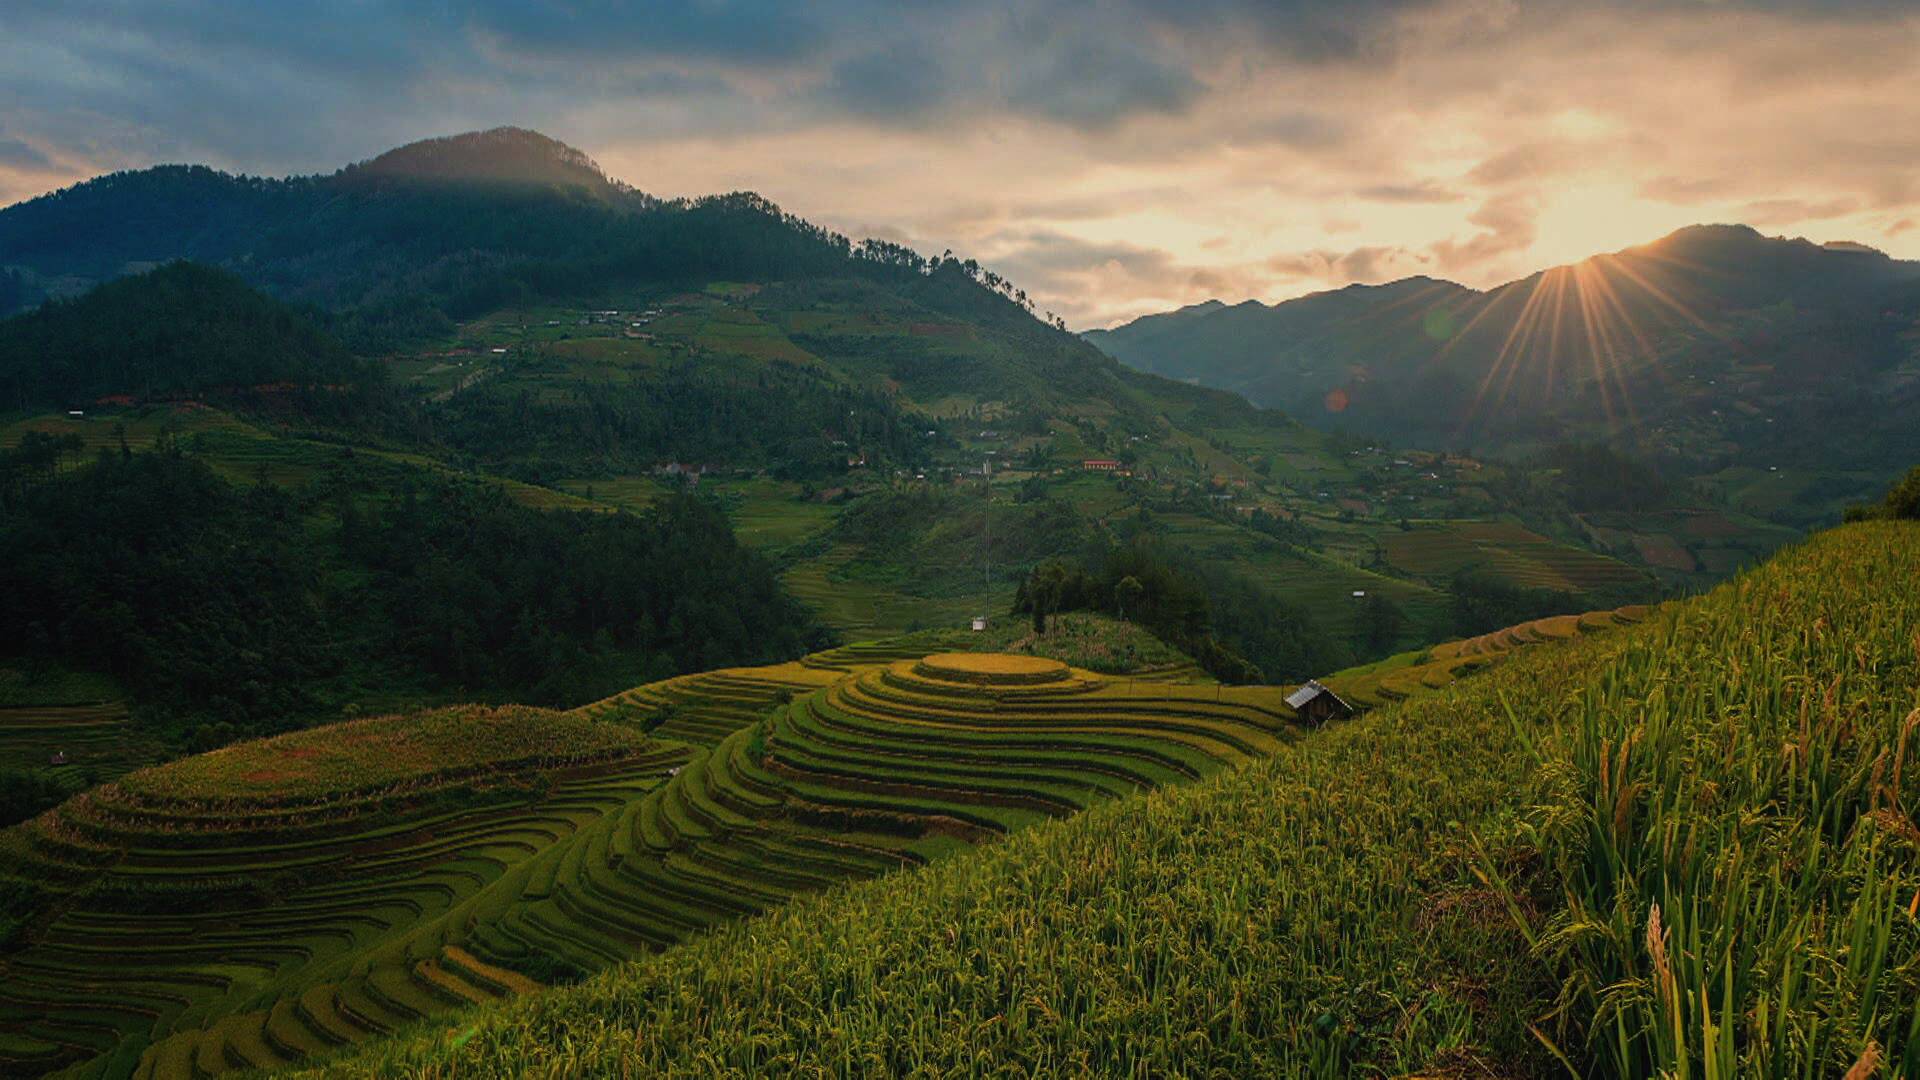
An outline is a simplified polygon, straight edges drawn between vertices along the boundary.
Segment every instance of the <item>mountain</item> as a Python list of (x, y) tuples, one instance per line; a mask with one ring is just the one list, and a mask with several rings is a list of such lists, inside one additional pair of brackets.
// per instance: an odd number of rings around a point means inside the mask
[(513, 127), (499, 127), (490, 130), (422, 140), (383, 153), (368, 161), (346, 167), (336, 178), (341, 185), (376, 184), (382, 181), (423, 181), (456, 184), (481, 183), (530, 186), (585, 193), (593, 197), (610, 200), (632, 192), (632, 188), (613, 180), (584, 152), (535, 131)]
[[(322, 329), (390, 377), (378, 420), (305, 431), (269, 451), (251, 413), (215, 432), (207, 415), (174, 416), (170, 400), (201, 382), (88, 387), (119, 399), (136, 449), (185, 424), (217, 473), (255, 479), (267, 454), (291, 487), (339, 485), (326, 444), (357, 445), (361, 464), (377, 451), (482, 474), (523, 502), (643, 509), (688, 474), (723, 496), (733, 519), (762, 529), (788, 578), (836, 630), (860, 634), (944, 624), (1009, 604), (1021, 576), (1042, 560), (1184, 530), (1206, 534), (1210, 574), (1235, 585), (1236, 639), (1276, 672), (1351, 656), (1358, 614), (1337, 606), (1311, 620), (1272, 589), (1346, 596), (1357, 588), (1412, 607), (1368, 632), (1371, 650), (1452, 624), (1437, 590), (1313, 553), (1254, 488), (1335, 462), (1325, 436), (1231, 394), (1137, 373), (1036, 315), (1019, 289), (973, 262), (833, 235), (750, 193), (663, 202), (604, 179), (585, 155), (537, 134), (506, 129), (413, 144), (326, 176), (260, 180), (184, 165), (107, 176), (0, 211), (0, 265), (35, 286), (121, 297), (149, 264), (181, 259), (310, 312)], [(151, 313), (152, 332), (190, 339), (220, 316), (185, 303)], [(8, 419), (8, 430), (73, 433), (64, 412)], [(962, 485), (990, 470), (1001, 506), (988, 515)], [(14, 405), (65, 406), (77, 390), (35, 391)], [(53, 379), (70, 345), (50, 346), (35, 378)], [(1146, 504), (1164, 498), (1180, 512), (1163, 523)], [(89, 415), (89, 453), (108, 425)], [(155, 339), (146, 333), (125, 336), (138, 355)], [(261, 345), (257, 359), (271, 363), (286, 351)], [(866, 521), (898, 523), (877, 534)]]
[[(1192, 307), (1086, 335), (1090, 341), (1134, 367), (1243, 393), (1252, 400), (1356, 432), (1433, 445), (1513, 446), (1576, 438), (1626, 436), (1644, 452), (1701, 466), (1727, 464), (1764, 449), (1800, 448), (1839, 468), (1876, 468), (1914, 453), (1914, 408), (1920, 401), (1920, 263), (1895, 260), (1864, 246), (1765, 237), (1744, 225), (1685, 228), (1655, 242), (1541, 272), (1484, 293), (1424, 278), (1320, 293), (1271, 306), (1255, 303)], [(1819, 445), (1843, 421), (1856, 438), (1847, 447)]]
[(1307, 394), (1302, 383), (1329, 388), (1348, 380), (1353, 357), (1364, 356), (1411, 364), (1432, 348), (1425, 326), (1430, 311), (1455, 309), (1470, 303), (1475, 294), (1463, 286), (1418, 276), (1382, 286), (1354, 285), (1271, 306), (1250, 300), (1231, 306), (1215, 301), (1138, 319), (1117, 329), (1087, 332), (1085, 339), (1132, 366), (1166, 376), (1234, 390), (1254, 400), (1311, 415), (1318, 411), (1319, 395)]
[[(1169, 567), (1169, 587), (1192, 596), (1190, 638), (1221, 642), (1269, 678), (1331, 670), (1453, 632), (1469, 636), (1524, 617), (1644, 599), (1664, 586), (1699, 586), (1766, 553), (1827, 510), (1824, 503), (1747, 506), (1649, 475), (1632, 462), (1582, 452), (1519, 468), (1456, 455), (1385, 451), (1368, 440), (1311, 428), (1231, 392), (1131, 368), (1036, 316), (1021, 290), (975, 262), (831, 234), (750, 193), (663, 202), (606, 179), (584, 154), (532, 132), (502, 129), (412, 144), (327, 176), (261, 180), (185, 165), (112, 175), (0, 211), (0, 265), (35, 288), (80, 289), (167, 260), (189, 257), (301, 311), (387, 376), (377, 415), (258, 417), (246, 401), (181, 416), (165, 387), (107, 391), (133, 400), (76, 433), (65, 414), (5, 418), (0, 440), (28, 432), (81, 434), (90, 454), (124, 423), (135, 447), (186, 442), (220, 475), (327, 496), (321, 527), (354, 531), (353, 474), (390, 465), (462, 471), (530, 506), (640, 510), (694, 480), (825, 626), (855, 638), (953, 624), (1009, 608), (1026, 577), (1054, 559), (1088, 568)], [(1402, 371), (1471, 333), (1476, 306), (1500, 302), (1442, 281), (1343, 289), (1287, 307), (1201, 305), (1166, 319), (1171, 331), (1274, 321), (1300, 342), (1292, 384), (1319, 379), (1300, 407), (1319, 418), (1338, 388), (1351, 415), (1369, 416)], [(189, 304), (151, 319), (161, 329), (215, 317)], [(1370, 355), (1382, 378), (1352, 378), (1350, 356)], [(388, 476), (362, 487), (400, 495), (413, 480)], [(1590, 489), (1625, 478), (1632, 490), (1602, 500)], [(1395, 441), (1418, 444), (1421, 425), (1401, 424)], [(1813, 250), (1824, 258), (1875, 262), (1874, 256)], [(1821, 499), (1860, 494), (1830, 484)]]
[[(451, 319), (469, 317), (519, 297), (571, 293), (619, 281), (789, 276), (839, 267), (854, 255), (850, 242), (787, 216), (764, 200), (746, 193), (664, 203), (607, 179), (583, 153), (532, 132), (498, 130), (412, 144), (329, 175), (276, 179), (236, 176), (201, 166), (170, 165), (104, 176), (0, 210), (0, 266), (12, 275), (5, 294), (24, 306), (179, 258), (222, 267), (286, 300), (316, 305), (342, 316), (341, 332), (355, 345), (377, 347), (445, 332)], [(888, 256), (873, 251), (863, 265), (878, 269)]]

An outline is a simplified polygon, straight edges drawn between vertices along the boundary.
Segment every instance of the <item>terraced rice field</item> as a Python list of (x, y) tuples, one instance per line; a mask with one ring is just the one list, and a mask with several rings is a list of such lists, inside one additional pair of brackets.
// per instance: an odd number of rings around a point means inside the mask
[[(690, 755), (687, 749), (621, 728), (534, 710), (448, 710), (442, 740), (424, 744), (403, 735), (433, 718), (378, 719), (270, 740), (139, 772), (69, 800), (47, 815), (0, 835), (5, 887), (37, 889), (46, 897), (43, 922), (0, 971), (0, 1073), (16, 1075), (78, 1065), (78, 1075), (183, 1075), (264, 1064), (394, 1027), (465, 996), (487, 995), (519, 984), (462, 966), (442, 948), (452, 914), (499, 879), (599, 817), (634, 801)], [(464, 754), (448, 744), (463, 731), (477, 734)], [(422, 771), (411, 748), (430, 752), (438, 768)]]
[(964, 627), (972, 615), (990, 611), (1003, 611), (1010, 607), (1014, 587), (1005, 584), (988, 594), (933, 598), (913, 596), (874, 583), (842, 579), (836, 574), (860, 553), (853, 545), (840, 545), (822, 555), (794, 565), (781, 576), (790, 593), (814, 610), (823, 623), (846, 634), (867, 637), (895, 635), (932, 627)]
[[(127, 776), (0, 836), (1, 884), (47, 890), (46, 916), (0, 971), (0, 1073), (72, 1068), (80, 1076), (190, 1077), (287, 1063), (396, 1030), (447, 1010), (570, 980), (838, 883), (906, 869), (1091, 806), (1269, 756), (1299, 736), (1281, 687), (1227, 687), (1193, 681), (1190, 669), (1104, 676), (1044, 656), (957, 652), (982, 638), (949, 630), (843, 647), (783, 665), (711, 672), (654, 683), (565, 714), (526, 709), (471, 709), (346, 724), (246, 745)], [(1459, 643), (1498, 655), (1512, 645)]]
[[(328, 1063), (314, 1077), (441, 1077), (759, 1075), (1410, 1077), (1920, 1077), (1920, 861), (1916, 861), (1916, 627), (1920, 627), (1920, 526), (1882, 521), (1825, 533), (1705, 597), (1664, 607), (1634, 628), (1524, 649), (1495, 638), (1454, 646), (1513, 658), (1486, 674), (1311, 736), (1245, 768), (1024, 831), (982, 852), (795, 903), (572, 987), (480, 1011)], [(1576, 619), (1532, 628), (1547, 637), (1580, 628)]]
[[(4, 836), (9, 867), (65, 896), (49, 906), (50, 920), (0, 974), (0, 1072), (30, 1072), (77, 1064), (81, 1075), (189, 1076), (285, 1062), (397, 1028), (423, 1016), (586, 972), (843, 879), (881, 874), (1119, 794), (1198, 775), (1277, 747), (1287, 716), (1273, 688), (1231, 690), (1109, 679), (1036, 657), (916, 659), (967, 637), (934, 633), (831, 650), (788, 665), (714, 672), (653, 684), (568, 714), (498, 709), (409, 738), (383, 720), (319, 729), (175, 763), (96, 790)], [(443, 766), (421, 779), (424, 759)]]
[(93, 784), (114, 780), (133, 770), (153, 764), (163, 757), (164, 747), (129, 724), (125, 702), (115, 701), (89, 704), (0, 707), (0, 767), (37, 770), (59, 781), (68, 793), (76, 793)]
[(1654, 609), (1644, 605), (1632, 605), (1613, 610), (1543, 618), (1468, 639), (1450, 642), (1335, 674), (1323, 682), (1359, 710), (1375, 707), (1444, 688), (1459, 678), (1504, 659), (1515, 650), (1642, 622)]
[[(1200, 687), (1105, 678), (1039, 657), (937, 654), (856, 668), (727, 736), (679, 770), (661, 790), (581, 834), (516, 896), (494, 898), (501, 919), (476, 928), (465, 948), (500, 968), (530, 970), (557, 958), (586, 971), (841, 881), (906, 868), (1049, 817), (1064, 816), (1108, 798), (1198, 776), (1274, 750), (1290, 733), (1277, 689)], [(819, 660), (824, 675), (855, 658), (828, 654)]]
[(1581, 592), (1610, 586), (1635, 584), (1645, 580), (1640, 570), (1617, 560), (1556, 542), (1517, 525), (1504, 522), (1459, 522), (1388, 533), (1381, 538), (1387, 562), (1408, 573), (1429, 578), (1447, 577), (1464, 570), (1475, 568), (1521, 587), (1570, 592)]

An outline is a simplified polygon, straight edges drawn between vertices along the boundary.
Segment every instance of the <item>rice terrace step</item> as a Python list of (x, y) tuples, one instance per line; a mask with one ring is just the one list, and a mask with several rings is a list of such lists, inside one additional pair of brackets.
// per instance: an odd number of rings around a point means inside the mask
[[(290, 1062), (455, 1008), (562, 982), (833, 885), (924, 864), (1050, 818), (1264, 757), (1300, 735), (1282, 687), (1229, 687), (1191, 680), (1191, 664), (1167, 664), (1125, 677), (1085, 671), (1044, 655), (954, 651), (965, 639), (943, 631), (841, 647), (793, 663), (716, 671), (645, 685), (563, 715), (523, 709), (444, 711), (421, 718), (361, 720), (238, 747), (127, 776), (4, 836), (16, 866), (71, 891), (34, 945), (10, 959), (0, 1003), (0, 1066), (38, 1071), (55, 1063), (163, 1079)], [(1526, 642), (1560, 637), (1617, 620), (1573, 618), (1433, 649), (1430, 659), (1386, 673), (1330, 676), (1364, 704), (1432, 691)], [(93, 989), (78, 997), (56, 989), (80, 980)]]

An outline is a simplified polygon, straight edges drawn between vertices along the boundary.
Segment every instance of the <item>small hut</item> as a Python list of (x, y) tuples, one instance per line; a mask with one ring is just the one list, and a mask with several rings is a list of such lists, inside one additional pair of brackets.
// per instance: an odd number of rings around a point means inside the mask
[(1311, 679), (1285, 698), (1286, 704), (1295, 711), (1303, 722), (1317, 726), (1334, 719), (1344, 719), (1353, 715), (1356, 710), (1331, 690), (1315, 680)]

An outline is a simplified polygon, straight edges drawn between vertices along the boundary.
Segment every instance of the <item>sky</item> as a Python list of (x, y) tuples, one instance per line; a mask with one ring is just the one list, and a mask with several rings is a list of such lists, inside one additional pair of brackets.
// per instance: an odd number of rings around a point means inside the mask
[(198, 2), (0, 0), (0, 205), (109, 171), (188, 161), (260, 175), (326, 172), (415, 139), (507, 124), (535, 128), (587, 151), (613, 176), (661, 197), (752, 189), (829, 228), (979, 258), (1080, 329), (1213, 298), (1272, 301), (1347, 284), (1427, 274), (1482, 288), (1701, 222), (1745, 222), (1767, 233), (1859, 242), (1920, 259), (1920, 0), (1266, 0), (1129, 0), (1003, 4), (949, 0), (682, 0), (678, 3)]

